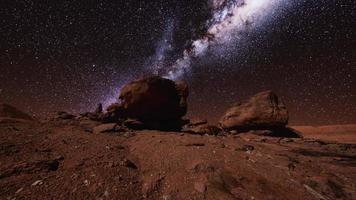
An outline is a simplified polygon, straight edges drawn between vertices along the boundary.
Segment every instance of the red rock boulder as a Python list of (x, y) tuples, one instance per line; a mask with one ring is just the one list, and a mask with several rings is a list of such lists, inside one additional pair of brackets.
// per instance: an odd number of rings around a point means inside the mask
[(283, 128), (287, 125), (289, 117), (288, 116), (288, 112), (286, 107), (278, 98), (276, 94), (271, 91), (266, 91), (257, 94), (251, 98), (247, 101), (236, 105), (227, 110), (227, 111), (220, 121), (220, 125), (223, 129), (230, 130), (236, 130), (240, 132), (251, 130), (271, 130)]
[(174, 81), (156, 76), (136, 80), (126, 85), (122, 89), (119, 97), (120, 101), (120, 106), (125, 117), (137, 119), (144, 121), (170, 121), (179, 119), (187, 113), (187, 104), (188, 88), (186, 84), (182, 83), (175, 83)]

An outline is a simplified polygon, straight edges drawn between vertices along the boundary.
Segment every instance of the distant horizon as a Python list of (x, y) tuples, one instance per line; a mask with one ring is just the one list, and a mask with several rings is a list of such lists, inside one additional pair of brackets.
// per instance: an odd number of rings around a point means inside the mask
[[(71, 114), (78, 115), (83, 114), (87, 112), (93, 112), (96, 108), (92, 109), (82, 112), (73, 112), (66, 110), (57, 110), (49, 111), (46, 113), (39, 114), (33, 113), (28, 110), (22, 108), (10, 103), (2, 102), (0, 100), (0, 105), (3, 104), (7, 104), (15, 107), (28, 114), (36, 119), (42, 120), (52, 116), (59, 112), (67, 112)], [(289, 121), (288, 126), (288, 127), (299, 126), (310, 126), (314, 127), (327, 126), (334, 126), (343, 125), (341, 126), (348, 125), (356, 125), (356, 120), (355, 122), (349, 121), (351, 122), (337, 123), (308, 123), (304, 123), (294, 122)], [(216, 125), (218, 125), (220, 118), (223, 116), (224, 112), (223, 114), (222, 112), (220, 116), (206, 117), (199, 117), (192, 115), (191, 114), (189, 110), (189, 104), (188, 106), (188, 110), (187, 114), (183, 117), (183, 119), (196, 120), (207, 120), (209, 124)], [(104, 112), (106, 112), (106, 108), (104, 108)], [(289, 117), (291, 118), (290, 114)], [(210, 120), (213, 119), (215, 120)]]

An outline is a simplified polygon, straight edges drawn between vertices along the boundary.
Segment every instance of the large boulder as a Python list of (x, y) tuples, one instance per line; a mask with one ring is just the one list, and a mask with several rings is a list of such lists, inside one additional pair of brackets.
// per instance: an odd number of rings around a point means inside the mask
[(156, 76), (140, 79), (132, 82), (124, 86), (121, 90), (119, 98), (121, 102), (119, 106), (122, 114), (123, 115), (128, 118), (138, 119), (142, 121), (174, 121), (179, 119), (187, 113), (187, 104), (188, 88), (186, 84), (182, 83), (175, 83), (174, 81)]
[(244, 103), (240, 103), (230, 108), (222, 118), (220, 121), (220, 125), (223, 129), (230, 130), (235, 130), (241, 132), (252, 130), (275, 130), (283, 128), (287, 125), (288, 121), (288, 112), (285, 106), (278, 98), (276, 94), (271, 91), (266, 91), (257, 94)]
[(9, 118), (14, 119), (29, 120), (33, 120), (33, 118), (29, 115), (22, 111), (16, 108), (15, 107), (8, 104), (0, 104), (0, 118)]

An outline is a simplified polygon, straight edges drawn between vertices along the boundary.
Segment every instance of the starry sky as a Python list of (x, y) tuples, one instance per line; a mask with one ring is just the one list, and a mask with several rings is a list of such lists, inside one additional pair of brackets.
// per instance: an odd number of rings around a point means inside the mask
[(93, 110), (100, 101), (106, 105), (115, 102), (121, 87), (130, 80), (147, 75), (157, 74), (177, 80), (184, 80), (190, 85), (189, 110), (188, 117), (206, 119), (215, 123), (229, 106), (254, 94), (266, 90), (274, 90), (285, 103), (290, 113), (290, 124), (335, 124), (356, 123), (356, 3), (352, 0), (180, 0), (173, 1), (165, 0), (150, 1), (128, 0), (123, 1), (113, 0), (66, 0), (56, 1), (34, 0), (3, 0), (0, 10), (0, 101), (9, 103), (39, 116), (43, 116), (53, 111), (64, 110), (77, 113)]

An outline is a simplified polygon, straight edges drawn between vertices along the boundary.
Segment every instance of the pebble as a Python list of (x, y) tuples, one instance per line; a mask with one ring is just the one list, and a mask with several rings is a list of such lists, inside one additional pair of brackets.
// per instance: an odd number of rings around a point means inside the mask
[(194, 189), (201, 193), (205, 193), (206, 189), (206, 185), (204, 183), (200, 182), (196, 182), (194, 185)]
[(136, 164), (131, 161), (127, 159), (124, 160), (124, 162), (123, 160), (121, 165), (129, 168), (135, 169), (139, 168), (135, 165)]
[(103, 195), (105, 197), (109, 197), (109, 192), (106, 190)]
[(15, 193), (16, 194), (21, 193), (19, 192), (23, 191), (24, 188), (22, 188), (18, 189)]
[(173, 198), (169, 195), (163, 195), (162, 198), (164, 200), (172, 200)]
[(85, 186), (87, 186), (91, 183), (87, 180), (83, 180), (85, 181), (83, 182)]
[(32, 186), (42, 185), (43, 183), (43, 181), (42, 180), (39, 180), (35, 181), (33, 184), (32, 182)]

